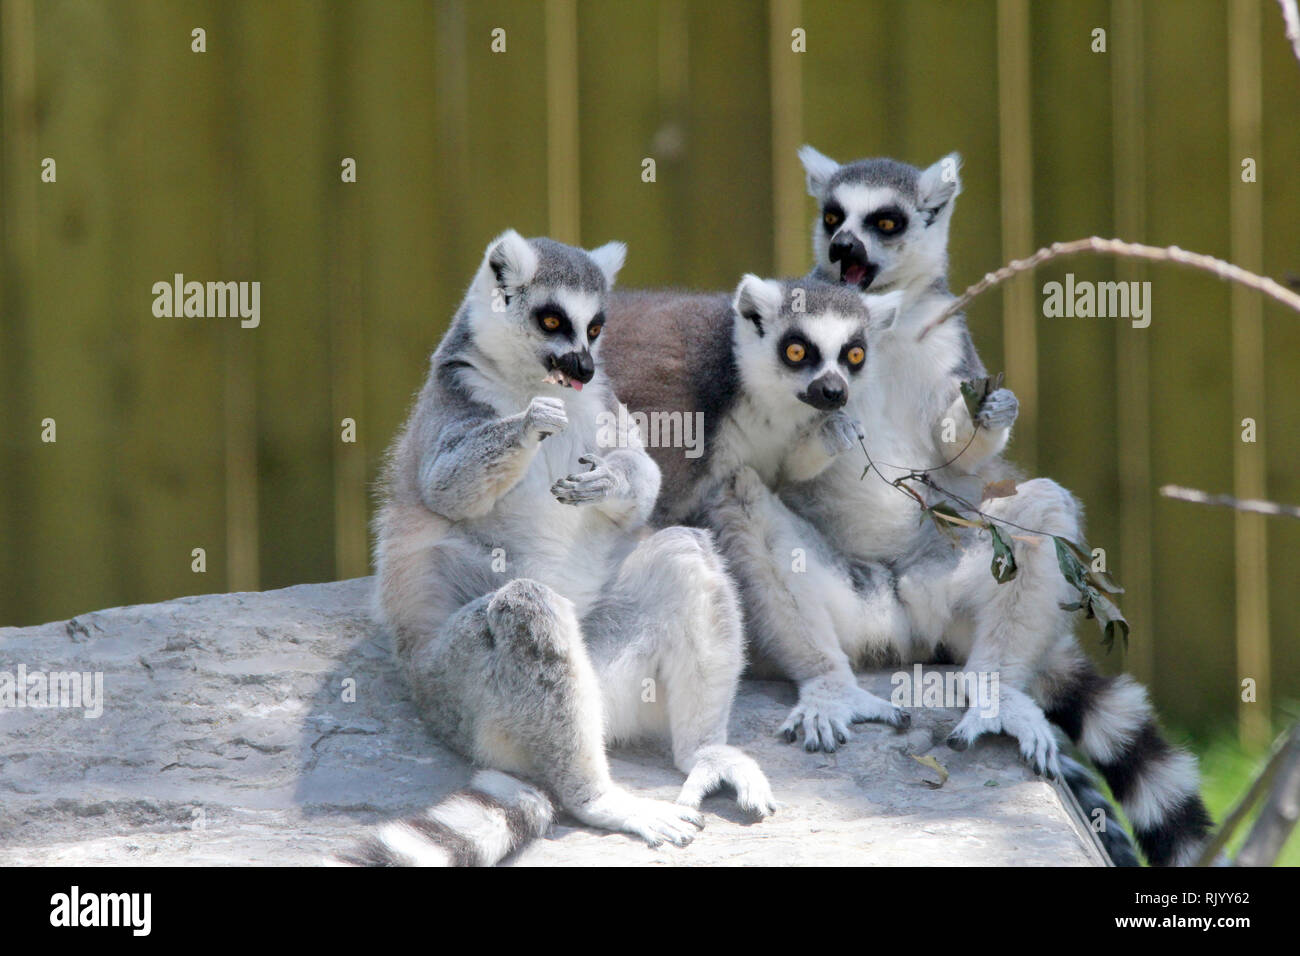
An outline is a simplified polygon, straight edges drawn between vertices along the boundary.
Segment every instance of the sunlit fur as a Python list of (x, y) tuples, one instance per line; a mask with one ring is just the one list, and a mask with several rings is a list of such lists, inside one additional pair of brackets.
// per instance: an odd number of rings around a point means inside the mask
[[(846, 210), (846, 229), (883, 204), (893, 203), (913, 216), (901, 240), (870, 244), (868, 255), (882, 264), (870, 289), (891, 288), (904, 293), (894, 320), (872, 324), (864, 386), (853, 391), (847, 411), (861, 422), (874, 468), (864, 479), (865, 456), (839, 459), (812, 481), (784, 486), (781, 498), (815, 528), (818, 550), (887, 570), (881, 600), (894, 594), (909, 623), (896, 648), (902, 660), (929, 660), (942, 648), (970, 671), (999, 673), (1002, 697), (999, 715), (986, 718), (971, 708), (953, 732), (949, 744), (962, 749), (982, 734), (1003, 731), (1018, 738), (1025, 758), (1037, 768), (1056, 773), (1059, 758), (1052, 723), (1066, 733), (1102, 772), (1133, 823), (1139, 844), (1153, 864), (1185, 863), (1195, 855), (1210, 822), (1197, 791), (1195, 760), (1160, 738), (1145, 693), (1128, 678), (1102, 678), (1079, 650), (1073, 631), (1080, 614), (1062, 609), (1078, 597), (1060, 573), (1053, 541), (1005, 524), (1019, 570), (1012, 580), (999, 585), (990, 571), (993, 557), (989, 534), (957, 529), (961, 547), (953, 549), (931, 521), (921, 521), (920, 504), (889, 483), (913, 468), (939, 468), (931, 475), (940, 486), (997, 518), (1041, 533), (1083, 542), (1083, 510), (1071, 493), (1047, 478), (1019, 482), (1015, 495), (981, 501), (987, 482), (1015, 474), (1001, 459), (1019, 405), (1008, 389), (994, 390), (972, 420), (959, 385), (986, 375), (960, 314), (918, 341), (919, 331), (952, 301), (945, 278), (948, 222), (960, 182), (943, 178), (943, 160), (923, 171), (891, 160), (866, 160), (841, 166), (807, 146), (801, 153), (811, 194), (823, 205), (832, 198)], [(828, 237), (819, 220), (814, 227), (815, 273), (838, 279), (827, 253)], [(928, 504), (944, 496), (912, 483)]]
[[(452, 325), (432, 357), (430, 373), (407, 422), (389, 452), (375, 534), (377, 617), (391, 631), (424, 719), (434, 733), (482, 766), (506, 773), (483, 779), (424, 814), (382, 829), (353, 858), (367, 863), (492, 863), (544, 829), (556, 805), (588, 825), (635, 834), (651, 844), (689, 842), (701, 821), (697, 808), (707, 792), (729, 784), (746, 810), (761, 817), (774, 809), (768, 782), (752, 759), (726, 744), (728, 718), (743, 665), (741, 621), (735, 591), (707, 533), (685, 528), (644, 529), (659, 489), (660, 475), (632, 426), (625, 425), (609, 448), (598, 441), (602, 416), (617, 419), (618, 406), (599, 361), (601, 343), (586, 333), (603, 309), (624, 252), (616, 243), (589, 252), (508, 232), (493, 241)], [(647, 736), (668, 738), (674, 764), (687, 776), (678, 804), (640, 798), (610, 779), (606, 745)], [(594, 373), (580, 390), (554, 375), (556, 358), (576, 354), (595, 358)], [(561, 308), (573, 327), (567, 335), (546, 334), (535, 311), (541, 304)]]

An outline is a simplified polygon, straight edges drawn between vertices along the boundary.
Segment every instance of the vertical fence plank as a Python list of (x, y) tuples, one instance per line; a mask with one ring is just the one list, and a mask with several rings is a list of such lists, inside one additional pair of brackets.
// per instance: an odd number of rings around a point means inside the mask
[[(1263, 128), (1257, 187), (1263, 191), (1264, 273), (1282, 279), (1300, 280), (1300, 178), (1294, 173), (1300, 152), (1300, 78), (1300, 67), (1285, 39), (1280, 11), (1267, 2), (1263, 8), (1261, 63), (1263, 71)], [(1267, 436), (1267, 488), (1276, 500), (1300, 503), (1300, 396), (1296, 384), (1300, 355), (1300, 323), (1293, 311), (1265, 301)], [(1300, 558), (1300, 521), (1274, 520), (1269, 526), (1270, 610), (1274, 706), (1300, 701), (1300, 660), (1297, 637), (1300, 632), (1300, 604), (1294, 596), (1297, 562)]]
[(28, 555), (37, 534), (33, 464), (40, 446), (39, 422), (48, 414), (38, 411), (31, 397), (31, 381), (35, 357), (30, 350), (32, 285), (37, 267), (35, 236), (36, 191), (39, 187), (36, 133), (36, 91), (35, 18), (32, 0), (3, 0), (0, 4), (0, 206), (5, 214), (0, 219), (0, 306), (4, 319), (0, 324), (0, 392), (4, 397), (5, 420), (0, 426), (0, 573), (6, 586), (0, 589), (0, 619), (8, 624), (35, 623), (48, 607), (67, 605), (39, 600), (36, 591), (37, 567)]
[[(363, 145), (358, 142), (356, 118), (363, 108), (350, 81), (355, 69), (352, 40), (356, 26), (357, 8), (345, 5), (326, 23), (325, 84), (325, 129), (317, 159), (325, 173), (322, 177), (321, 204), (326, 211), (325, 234), (328, 280), (329, 351), (330, 445), (332, 449), (334, 574), (341, 579), (364, 575), (368, 570), (368, 451), (386, 438), (371, 434), (365, 410), (364, 328), (361, 281), (361, 197), (359, 183), (343, 181), (343, 163), (346, 158), (356, 160)], [(343, 441), (343, 421), (350, 419), (355, 426), (352, 442)]]
[[(663, 36), (664, 4), (611, 5), (600, 0), (584, 0), (578, 7), (579, 155), (582, 194), (580, 232), (584, 242), (591, 247), (615, 239), (628, 243), (628, 258), (617, 285), (627, 288), (675, 281), (675, 252), (672, 240), (673, 194), (681, 184), (677, 165), (682, 147), (680, 105), (663, 98), (659, 46), (666, 41)], [(642, 178), (646, 159), (654, 161), (653, 181)]]
[[(1003, 261), (1026, 256), (1034, 250), (1033, 219), (1033, 174), (1031, 127), (1029, 7), (1027, 0), (999, 0), (997, 11), (998, 33), (997, 74), (1000, 141)], [(1033, 274), (1003, 288), (1004, 363), (1008, 380), (1020, 399), (1021, 409), (1016, 425), (1016, 459), (1032, 474), (1037, 462), (1037, 427), (1039, 410), (1037, 330)]]
[[(1226, 129), (1226, 42), (1223, 4), (1210, 0), (1145, 4), (1147, 232), (1152, 244), (1176, 245), (1222, 257), (1229, 255)], [(1228, 350), (1230, 342), (1229, 289), (1216, 279), (1173, 267), (1151, 267), (1152, 325), (1147, 329), (1151, 362), (1151, 455), (1153, 484), (1175, 483), (1218, 490), (1230, 487), (1232, 450), (1241, 432), (1233, 422)], [(1225, 638), (1234, 628), (1231, 603), (1206, 596), (1232, 594), (1232, 515), (1215, 509), (1194, 509), (1159, 498), (1153, 514), (1153, 600), (1160, 613), (1154, 622), (1158, 664), (1152, 684), (1163, 715), (1178, 726), (1205, 725), (1234, 717), (1231, 676), (1235, 671), (1232, 646)]]
[[(1240, 164), (1243, 157), (1259, 157), (1261, 141), (1260, 5), (1254, 0), (1229, 0), (1227, 29), (1229, 97), (1229, 169), (1235, 168), (1229, 195), (1230, 250), (1232, 262), (1257, 273), (1262, 267), (1262, 201), (1258, 182), (1242, 182)], [(1236, 642), (1238, 675), (1256, 679), (1259, 694), (1255, 702), (1238, 702), (1239, 733), (1243, 743), (1255, 748), (1265, 748), (1272, 738), (1269, 710), (1271, 699), (1266, 519), (1263, 515), (1239, 513), (1235, 515)], [(1259, 430), (1256, 443), (1236, 442), (1233, 454), (1233, 493), (1240, 498), (1267, 498), (1265, 475), (1266, 449), (1272, 430), (1265, 401), (1263, 305), (1257, 293), (1236, 285), (1231, 289), (1232, 381), (1234, 419), (1254, 418)]]
[[(1115, 336), (1119, 499), (1116, 511), (1119, 526), (1120, 560), (1116, 569), (1126, 591), (1122, 604), (1138, 635), (1126, 654), (1127, 668), (1146, 685), (1155, 674), (1156, 648), (1151, 625), (1154, 619), (1152, 597), (1152, 481), (1150, 435), (1151, 425), (1150, 394), (1151, 384), (1148, 330), (1130, 329), (1118, 329)], [(1120, 238), (1147, 242), (1146, 217), (1144, 22), (1141, 0), (1112, 0), (1108, 47), (1112, 65), (1113, 143), (1115, 231)], [(1116, 279), (1125, 282), (1147, 282), (1147, 268), (1138, 262), (1116, 262)]]
[(773, 209), (773, 270), (780, 275), (798, 275), (808, 271), (806, 247), (806, 239), (803, 235), (803, 174), (796, 153), (801, 141), (803, 93), (802, 88), (802, 70), (806, 53), (792, 50), (794, 29), (807, 29), (802, 22), (802, 3), (798, 0), (769, 0), (770, 66), (769, 74), (771, 117)]
[(547, 144), (548, 230), (551, 237), (570, 244), (580, 244), (580, 195), (578, 71), (578, 32), (575, 0), (546, 0), (545, 29)]

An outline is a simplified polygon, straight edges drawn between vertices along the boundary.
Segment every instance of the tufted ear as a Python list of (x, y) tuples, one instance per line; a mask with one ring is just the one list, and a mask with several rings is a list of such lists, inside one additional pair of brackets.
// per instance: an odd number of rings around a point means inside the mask
[(613, 241), (589, 251), (588, 254), (605, 276), (607, 287), (612, 289), (614, 285), (616, 276), (624, 264), (626, 256), (626, 245), (618, 241)]
[(738, 316), (750, 323), (761, 338), (765, 333), (765, 324), (773, 321), (779, 316), (783, 299), (783, 290), (780, 284), (771, 280), (765, 280), (752, 274), (746, 274), (742, 278), (733, 298), (733, 309)]
[(862, 295), (862, 298), (868, 309), (869, 325), (873, 330), (882, 331), (891, 328), (895, 323), (898, 317), (904, 295), (903, 290), (895, 290), (887, 293)]
[(803, 145), (797, 153), (805, 169), (806, 175), (806, 187), (809, 194), (820, 201), (825, 197), (825, 191), (830, 178), (841, 167), (836, 161), (822, 154), (810, 145)]
[(928, 227), (960, 192), (961, 188), (960, 176), (961, 156), (953, 151), (923, 171), (918, 182), (918, 207), (925, 216)]
[(531, 245), (515, 230), (509, 229), (491, 241), (486, 250), (481, 273), (485, 273), (491, 286), (502, 290), (508, 300), (531, 282), (538, 268), (538, 257)]

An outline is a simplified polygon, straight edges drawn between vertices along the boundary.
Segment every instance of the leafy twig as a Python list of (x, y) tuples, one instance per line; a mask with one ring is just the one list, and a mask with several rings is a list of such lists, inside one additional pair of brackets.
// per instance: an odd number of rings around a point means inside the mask
[(1168, 498), (1206, 505), (1227, 507), (1238, 511), (1256, 513), (1273, 516), (1283, 516), (1300, 518), (1300, 507), (1257, 499), (1240, 499), (1224, 494), (1213, 495), (1203, 491), (1172, 485), (1165, 485), (1158, 490), (1161, 495)]
[(1224, 280), (1238, 283), (1254, 289), (1300, 313), (1300, 295), (1272, 279), (1258, 275), (1233, 264), (1207, 255), (1185, 251), (1177, 246), (1159, 247), (1093, 236), (1083, 239), (1056, 243), (1040, 249), (1026, 259), (1012, 261), (973, 284), (921, 330), (917, 337), (920, 341), (933, 329), (964, 309), (976, 296), (1018, 274), (1032, 270), (1042, 263), (1059, 258), (1088, 252), (1172, 263), (1207, 271)]

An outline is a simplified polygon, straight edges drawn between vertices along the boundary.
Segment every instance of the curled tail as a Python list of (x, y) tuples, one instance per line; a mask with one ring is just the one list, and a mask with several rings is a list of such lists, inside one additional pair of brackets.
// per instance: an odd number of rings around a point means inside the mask
[(385, 824), (351, 853), (340, 857), (343, 862), (364, 866), (491, 866), (547, 830), (555, 815), (554, 803), (543, 791), (500, 771), (478, 770), (466, 788), (453, 793), (433, 807), (416, 816)]
[(1091, 663), (1080, 658), (1058, 684), (1046, 712), (1048, 719), (1059, 726), (1092, 762), (1105, 779), (1132, 825), (1138, 844), (1150, 865), (1192, 865), (1213, 823), (1200, 796), (1196, 757), (1168, 743), (1160, 734), (1145, 689), (1126, 674), (1110, 678), (1099, 674)]
[[(1075, 797), (1084, 813), (1088, 824), (1092, 826), (1104, 848), (1114, 864), (1123, 867), (1140, 865), (1133, 842), (1118, 819), (1108, 798), (1097, 788), (1095, 780), (1090, 770), (1068, 756), (1062, 755), (1060, 761), (1063, 780)], [(1094, 822), (1097, 818), (1097, 811), (1101, 812), (1104, 823), (1098, 830)]]

